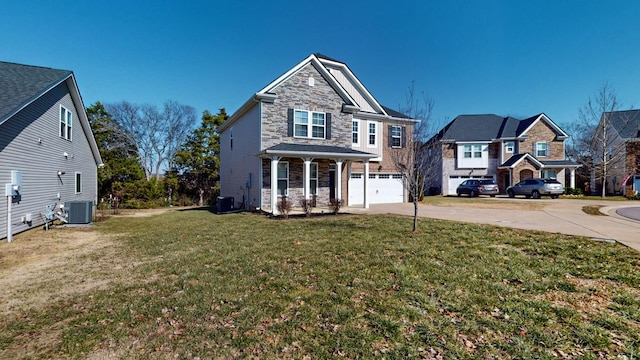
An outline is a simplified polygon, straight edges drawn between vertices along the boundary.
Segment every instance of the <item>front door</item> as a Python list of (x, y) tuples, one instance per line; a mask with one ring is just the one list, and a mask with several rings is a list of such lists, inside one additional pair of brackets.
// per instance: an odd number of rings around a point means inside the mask
[(505, 191), (507, 187), (508, 187), (511, 185), (510, 180), (510, 175), (508, 172), (504, 174), (503, 178), (502, 191)]

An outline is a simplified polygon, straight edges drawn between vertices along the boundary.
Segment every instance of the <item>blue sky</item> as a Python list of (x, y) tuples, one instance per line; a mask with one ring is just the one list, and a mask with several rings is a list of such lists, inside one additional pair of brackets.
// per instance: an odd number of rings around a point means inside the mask
[(606, 82), (615, 89), (627, 109), (640, 103), (640, 31), (637, 24), (640, 1), (380, 1), (206, 1), (190, 0), (120, 1), (5, 1), (0, 17), (0, 60), (63, 69), (74, 70), (86, 107), (98, 101), (109, 103), (123, 100), (160, 105), (168, 99), (196, 107), (198, 114), (207, 109), (214, 113), (223, 106), (231, 114), (254, 93), (312, 53), (318, 52), (346, 63), (381, 104), (396, 109), (404, 103), (407, 88), (412, 82), (435, 101), (433, 120), (442, 124), (460, 114), (492, 113), (525, 118), (543, 112), (561, 125), (575, 121), (580, 107)]

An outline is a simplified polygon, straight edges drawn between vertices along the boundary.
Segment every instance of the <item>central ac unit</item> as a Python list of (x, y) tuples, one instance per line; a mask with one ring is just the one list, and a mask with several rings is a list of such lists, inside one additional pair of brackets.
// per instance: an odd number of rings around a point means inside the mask
[(91, 223), (92, 216), (93, 202), (91, 201), (72, 201), (68, 202), (65, 202), (65, 208), (68, 213), (68, 224), (86, 224)]

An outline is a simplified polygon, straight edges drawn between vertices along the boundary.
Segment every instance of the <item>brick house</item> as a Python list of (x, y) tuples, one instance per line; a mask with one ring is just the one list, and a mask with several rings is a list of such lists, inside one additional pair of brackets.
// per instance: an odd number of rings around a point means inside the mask
[(222, 196), (234, 198), (236, 207), (258, 209), (277, 214), (277, 201), (284, 195), (296, 206), (300, 206), (300, 200), (307, 199), (318, 205), (328, 205), (331, 199), (343, 199), (347, 205), (368, 207), (372, 203), (403, 202), (407, 200), (407, 192), (401, 175), (397, 173), (389, 155), (389, 149), (404, 147), (414, 125), (417, 121), (381, 105), (360, 82), (345, 63), (319, 54), (312, 54), (249, 98), (219, 129), (221, 146), (220, 183)]
[[(602, 146), (605, 141), (608, 154), (607, 174), (605, 183), (606, 187), (606, 193), (632, 196), (640, 192), (640, 110), (628, 110), (624, 111), (607, 112), (603, 113), (594, 137), (593, 150), (593, 161), (595, 166), (591, 173), (591, 189), (601, 189), (601, 176), (595, 172), (602, 160)], [(604, 139), (601, 135), (604, 123), (608, 124), (608, 134)]]
[(570, 179), (569, 187), (575, 187), (575, 170), (579, 165), (565, 158), (565, 141), (569, 136), (546, 115), (544, 113), (522, 120), (511, 117), (502, 117), (495, 115), (459, 115), (429, 141), (436, 143), (434, 155), (441, 158), (435, 168), (436, 175), (432, 187), (440, 188), (443, 195), (456, 195), (456, 189), (461, 182), (471, 178), (495, 180), (503, 193), (507, 187), (527, 178), (540, 177), (557, 178), (563, 185), (568, 171)]

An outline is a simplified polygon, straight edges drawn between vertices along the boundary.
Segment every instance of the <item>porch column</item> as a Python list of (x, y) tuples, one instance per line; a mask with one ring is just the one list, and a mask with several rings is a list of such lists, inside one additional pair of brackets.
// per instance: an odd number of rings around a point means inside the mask
[(278, 215), (277, 207), (278, 193), (277, 195), (278, 189), (278, 178), (277, 174), (279, 157), (272, 157), (271, 160), (271, 205), (272, 215)]
[(367, 209), (369, 208), (369, 200), (367, 195), (368, 191), (368, 187), (369, 169), (369, 161), (367, 158), (364, 163), (364, 198), (363, 196), (364, 202), (364, 208)]
[(304, 164), (303, 174), (304, 184), (304, 194), (305, 200), (309, 201), (310, 199), (310, 164), (312, 159), (310, 158), (303, 158)]
[[(347, 174), (348, 182), (350, 181), (352, 173), (352, 161), (348, 161), (347, 164)], [(347, 200), (347, 206), (351, 206), (353, 205), (352, 203), (351, 196), (349, 196), (349, 197)], [(336, 172), (337, 174), (337, 170), (336, 168)]]
[(335, 173), (336, 179), (335, 178), (336, 186), (336, 198), (338, 201), (342, 199), (342, 189), (341, 185), (342, 175), (342, 169), (341, 171), (343, 159), (337, 159), (335, 163), (336, 163), (336, 169)]
[(575, 173), (576, 169), (575, 168), (571, 168), (570, 171), (570, 186), (571, 188), (575, 188)]

